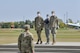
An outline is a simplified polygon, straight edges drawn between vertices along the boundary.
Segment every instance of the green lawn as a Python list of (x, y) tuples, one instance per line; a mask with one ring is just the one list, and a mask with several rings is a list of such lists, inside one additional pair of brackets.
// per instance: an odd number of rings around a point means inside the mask
[[(59, 29), (57, 32), (57, 42), (80, 42), (80, 31), (79, 30), (69, 29)], [(0, 44), (14, 43), (16, 43), (18, 39), (19, 34), (22, 33), (23, 30), (21, 29), (0, 29)], [(37, 35), (35, 30), (34, 29), (30, 29), (30, 30), (34, 37), (34, 41), (38, 40), (37, 39)], [(43, 29), (42, 34), (41, 36), (43, 41), (46, 41), (45, 33)], [(52, 35), (50, 35), (50, 42), (52, 39)]]

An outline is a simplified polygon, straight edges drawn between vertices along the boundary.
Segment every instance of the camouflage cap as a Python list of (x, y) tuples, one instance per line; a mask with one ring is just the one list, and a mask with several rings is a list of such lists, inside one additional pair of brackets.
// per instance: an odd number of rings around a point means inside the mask
[(24, 25), (24, 29), (30, 29), (30, 25)]

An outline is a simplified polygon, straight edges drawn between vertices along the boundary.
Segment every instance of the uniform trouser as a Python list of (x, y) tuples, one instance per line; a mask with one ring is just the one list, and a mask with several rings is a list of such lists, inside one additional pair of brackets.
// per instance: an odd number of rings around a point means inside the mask
[(33, 53), (31, 52), (21, 51), (20, 53)]
[(53, 42), (57, 41), (56, 40), (56, 29), (57, 28), (53, 27), (52, 26), (51, 31), (53, 37), (52, 38)]
[(46, 34), (47, 43), (49, 43), (49, 39), (50, 31), (48, 28), (45, 28), (45, 36)]
[(42, 41), (41, 38), (41, 31), (43, 30), (37, 30), (37, 34), (38, 38), (37, 42)]
[(21, 48), (21, 52), (19, 53), (30, 53), (34, 52), (30, 49), (26, 48), (26, 46)]

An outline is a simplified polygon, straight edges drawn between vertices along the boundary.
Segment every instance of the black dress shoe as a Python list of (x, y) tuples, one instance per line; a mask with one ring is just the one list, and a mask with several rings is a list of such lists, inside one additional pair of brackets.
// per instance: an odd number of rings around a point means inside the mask
[(42, 41), (39, 43), (42, 44)]
[(38, 42), (35, 44), (40, 44)]

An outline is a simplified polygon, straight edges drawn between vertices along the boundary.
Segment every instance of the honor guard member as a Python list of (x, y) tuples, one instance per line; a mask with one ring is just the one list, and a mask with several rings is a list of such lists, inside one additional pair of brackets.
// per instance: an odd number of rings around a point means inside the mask
[(43, 29), (44, 22), (42, 17), (40, 16), (40, 12), (37, 12), (37, 17), (35, 19), (35, 29), (37, 33), (38, 39), (36, 44), (39, 44), (39, 41), (41, 45), (42, 44), (41, 33), (41, 32)]
[(45, 30), (46, 40), (47, 40), (45, 44), (49, 44), (49, 39), (50, 31), (49, 26), (50, 18), (48, 14), (45, 16), (47, 17), (44, 21)]
[(51, 12), (52, 16), (50, 18), (50, 23), (49, 24), (52, 35), (53, 36), (52, 41), (52, 46), (56, 41), (56, 29), (58, 29), (58, 20), (57, 16), (56, 16), (54, 11)]
[(25, 25), (24, 27), (25, 31), (22, 33), (20, 35), (18, 39), (18, 47), (21, 53), (33, 53), (34, 49), (33, 48), (33, 41), (32, 43), (33, 39), (33, 35), (29, 32), (30, 26), (31, 25)]

